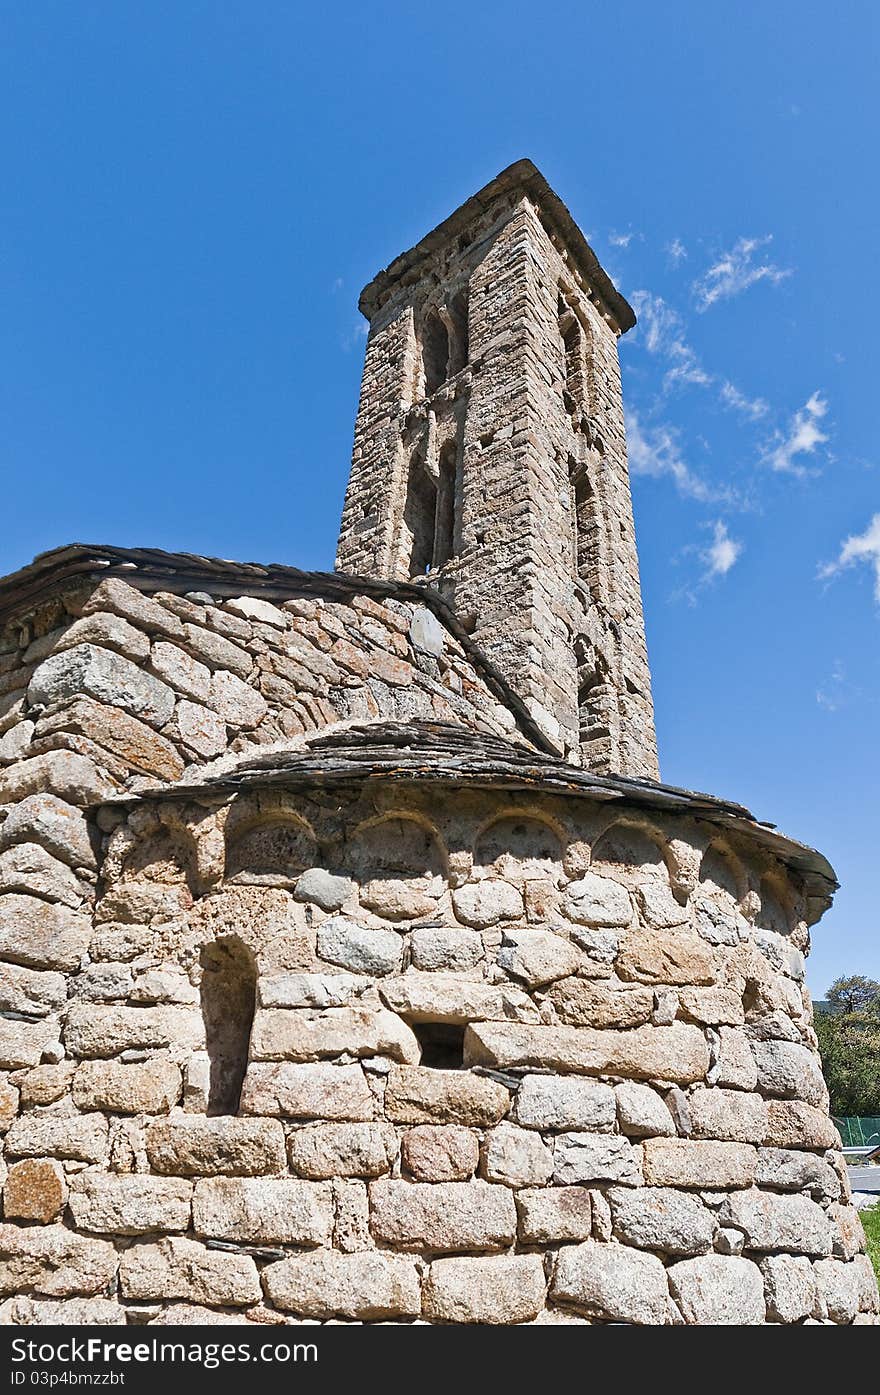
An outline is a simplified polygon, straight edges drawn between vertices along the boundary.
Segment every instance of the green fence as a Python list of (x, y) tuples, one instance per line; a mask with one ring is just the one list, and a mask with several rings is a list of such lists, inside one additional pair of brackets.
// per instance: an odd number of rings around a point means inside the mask
[(834, 1122), (840, 1133), (844, 1147), (859, 1147), (873, 1145), (880, 1146), (880, 1116), (854, 1117), (835, 1117)]

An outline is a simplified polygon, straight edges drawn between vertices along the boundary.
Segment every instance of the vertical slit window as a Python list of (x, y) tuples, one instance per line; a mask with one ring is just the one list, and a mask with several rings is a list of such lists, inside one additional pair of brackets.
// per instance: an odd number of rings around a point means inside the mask
[(214, 1116), (231, 1116), (238, 1112), (242, 1087), (247, 1066), (250, 1037), (254, 1014), (256, 990), (256, 971), (251, 955), (239, 939), (231, 936), (206, 946), (201, 955), (201, 1007), (205, 1030), (206, 1046), (210, 1064), (210, 1081), (207, 1114)]
[(404, 510), (404, 522), (409, 539), (409, 576), (423, 575), (432, 567), (434, 557), (437, 504), (437, 486), (428, 474), (424, 460), (419, 452), (411, 458), (406, 502)]
[(422, 335), (422, 352), (425, 382), (425, 396), (431, 396), (449, 377), (449, 358), (450, 350), (448, 330), (437, 310), (431, 310), (425, 318)]
[(456, 466), (457, 450), (455, 442), (446, 442), (440, 453), (434, 554), (433, 561), (435, 567), (441, 567), (453, 557), (454, 551), (457, 470)]

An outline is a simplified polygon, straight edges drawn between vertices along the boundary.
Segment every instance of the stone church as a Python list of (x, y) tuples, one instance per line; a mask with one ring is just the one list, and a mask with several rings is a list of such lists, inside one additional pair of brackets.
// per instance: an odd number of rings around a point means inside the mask
[(3, 1141), (0, 1306), (4, 1323), (218, 1324), (323, 1321), (515, 1324), (877, 1323), (877, 1292), (821, 1074), (803, 969), (810, 933), (837, 887), (828, 861), (732, 803), (660, 784), (628, 475), (617, 344), (635, 316), (536, 167), (515, 163), (370, 282), (359, 303), (371, 326), (335, 573), (103, 546), (63, 546), (0, 582), (0, 1123)]

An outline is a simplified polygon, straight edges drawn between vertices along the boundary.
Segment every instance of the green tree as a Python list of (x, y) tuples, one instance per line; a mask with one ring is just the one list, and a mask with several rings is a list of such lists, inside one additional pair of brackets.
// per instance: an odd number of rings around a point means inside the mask
[(826, 998), (833, 1011), (819, 1011), (815, 1017), (815, 1027), (818, 1037), (824, 1075), (829, 1088), (832, 1114), (843, 1116), (880, 1115), (880, 984), (859, 974), (840, 978), (829, 988)]
[(846, 1014), (855, 1014), (871, 1012), (880, 1007), (880, 983), (863, 975), (842, 976), (834, 981), (827, 991), (825, 1000), (837, 1011)]

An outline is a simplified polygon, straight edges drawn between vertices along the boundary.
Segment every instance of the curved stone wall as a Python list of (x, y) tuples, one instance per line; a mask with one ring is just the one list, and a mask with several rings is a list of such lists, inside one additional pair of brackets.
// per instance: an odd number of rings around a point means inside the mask
[[(41, 912), (0, 946), (4, 1003), (19, 1016), (4, 1059), (5, 1176), (0, 1275), (6, 1321), (323, 1321), (745, 1323), (874, 1322), (878, 1301), (819, 1066), (802, 961), (810, 945), (799, 878), (744, 834), (726, 836), (710, 823), (559, 795), (369, 785), (304, 793), (264, 787), (225, 803), (204, 793), (101, 809), (100, 881), (92, 848), (43, 819), (44, 866), (31, 823), (4, 829)], [(88, 870), (98, 893), (91, 916), (72, 904), (75, 866)]]

